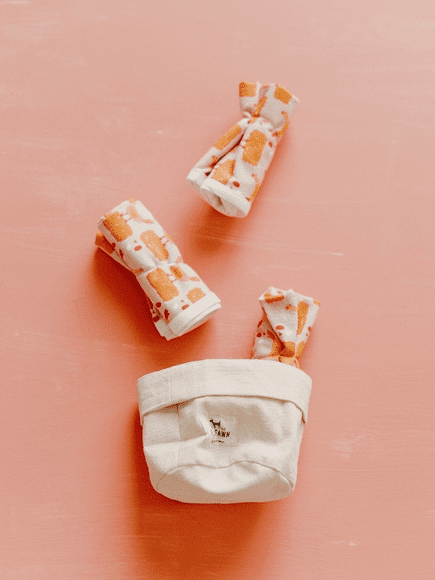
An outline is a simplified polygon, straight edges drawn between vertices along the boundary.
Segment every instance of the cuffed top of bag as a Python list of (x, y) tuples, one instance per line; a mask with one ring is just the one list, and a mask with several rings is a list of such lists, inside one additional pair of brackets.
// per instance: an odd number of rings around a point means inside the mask
[(301, 410), (304, 422), (306, 422), (312, 380), (308, 375), (296, 367), (268, 360), (242, 359), (206, 359), (177, 365), (142, 376), (137, 383), (140, 416), (142, 425), (146, 414), (199, 397), (212, 396), (221, 396), (262, 397), (291, 402)]

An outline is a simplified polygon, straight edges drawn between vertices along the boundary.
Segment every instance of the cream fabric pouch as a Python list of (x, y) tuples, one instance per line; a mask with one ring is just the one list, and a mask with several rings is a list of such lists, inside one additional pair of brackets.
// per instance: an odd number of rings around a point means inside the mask
[[(288, 355), (281, 360), (270, 357), (270, 348), (266, 349), (261, 359), (254, 343), (254, 359), (210, 359), (185, 363), (143, 376), (138, 381), (139, 410), (143, 432), (143, 444), (151, 482), (156, 491), (174, 500), (191, 503), (218, 503), (263, 502), (284, 498), (292, 492), (296, 482), (298, 457), (303, 430), (306, 421), (312, 381)], [(313, 323), (319, 304), (291, 291), (284, 292), (271, 288), (263, 297), (283, 296), (282, 300), (273, 302), (275, 317), (280, 303), (283, 312), (298, 312), (298, 302), (303, 301), (308, 305), (309, 316), (303, 315)], [(294, 309), (286, 309), (291, 301)], [(300, 325), (301, 334), (305, 328)]]

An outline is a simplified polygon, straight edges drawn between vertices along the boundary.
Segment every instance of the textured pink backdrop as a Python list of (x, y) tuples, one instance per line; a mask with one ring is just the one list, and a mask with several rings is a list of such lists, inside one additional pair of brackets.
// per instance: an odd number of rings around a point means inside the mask
[[(197, 579), (280, 580), (433, 580), (435, 573), (434, 287), (435, 19), (433, 1), (393, 2), (382, 0), (290, 3), (280, 0), (267, 5), (245, 1), (144, 2), (137, 0), (0, 0), (0, 152), (2, 273), (1, 277), (0, 526), (0, 579), (5, 580), (174, 580)], [(309, 420), (303, 438), (297, 487), (292, 497), (272, 504), (205, 506), (179, 504), (156, 494), (150, 485), (141, 445), (134, 383), (142, 374), (196, 358), (248, 358), (260, 312), (257, 298), (270, 284), (318, 298), (322, 306), (301, 364), (314, 381)], [(173, 237), (185, 258), (222, 300), (223, 308), (204, 327), (169, 343), (157, 336), (144, 304), (142, 292), (130, 274), (93, 247), (96, 223), (102, 214), (130, 196), (141, 200)], [(281, 83), (301, 100), (249, 216), (239, 221), (216, 213), (185, 183), (185, 176), (206, 149), (240, 118), (237, 87), (240, 80)]]

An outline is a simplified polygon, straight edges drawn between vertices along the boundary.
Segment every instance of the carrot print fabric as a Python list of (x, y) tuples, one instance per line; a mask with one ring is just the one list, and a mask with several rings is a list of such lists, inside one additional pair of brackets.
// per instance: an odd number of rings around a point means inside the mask
[(243, 82), (239, 86), (240, 104), (243, 118), (229, 129), (198, 162), (188, 175), (187, 180), (204, 199), (218, 211), (228, 216), (244, 217), (248, 214), (276, 150), (278, 144), (289, 125), (289, 119), (300, 101), (283, 87), (275, 84), (265, 85)]
[(299, 294), (291, 290), (284, 291), (271, 287), (259, 299), (263, 314), (262, 319), (259, 323), (254, 340), (252, 359), (268, 359), (299, 367), (299, 361), (318, 312), (320, 303), (316, 300)]
[(220, 307), (220, 300), (206, 285), (192, 268), (184, 262), (178, 248), (170, 237), (140, 201), (131, 199), (123, 202), (101, 218), (98, 224), (99, 231), (95, 241), (96, 245), (134, 274), (146, 294), (153, 321), (160, 335), (169, 340), (182, 335), (203, 323)]

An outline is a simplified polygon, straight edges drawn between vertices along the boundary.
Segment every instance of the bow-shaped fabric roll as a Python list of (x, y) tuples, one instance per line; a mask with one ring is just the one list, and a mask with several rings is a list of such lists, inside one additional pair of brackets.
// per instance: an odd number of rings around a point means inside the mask
[(268, 359), (300, 367), (299, 360), (301, 356), (313, 324), (317, 315), (320, 303), (316, 300), (299, 294), (291, 290), (285, 291), (270, 287), (259, 299), (263, 313), (263, 317), (258, 326), (254, 341), (252, 359)]
[(258, 82), (254, 83), (241, 82), (239, 86), (240, 103), (243, 119), (230, 128), (198, 162), (188, 175), (187, 180), (203, 198), (219, 212), (232, 217), (244, 217), (248, 214), (281, 138), (289, 125), (289, 119), (300, 101), (283, 87), (275, 84), (262, 85)]
[(220, 300), (206, 285), (194, 270), (184, 262), (177, 246), (141, 202), (132, 199), (123, 202), (101, 218), (98, 224), (99, 231), (95, 241), (96, 245), (133, 273), (146, 294), (154, 323), (160, 335), (169, 340), (180, 336), (204, 323), (220, 306)]

